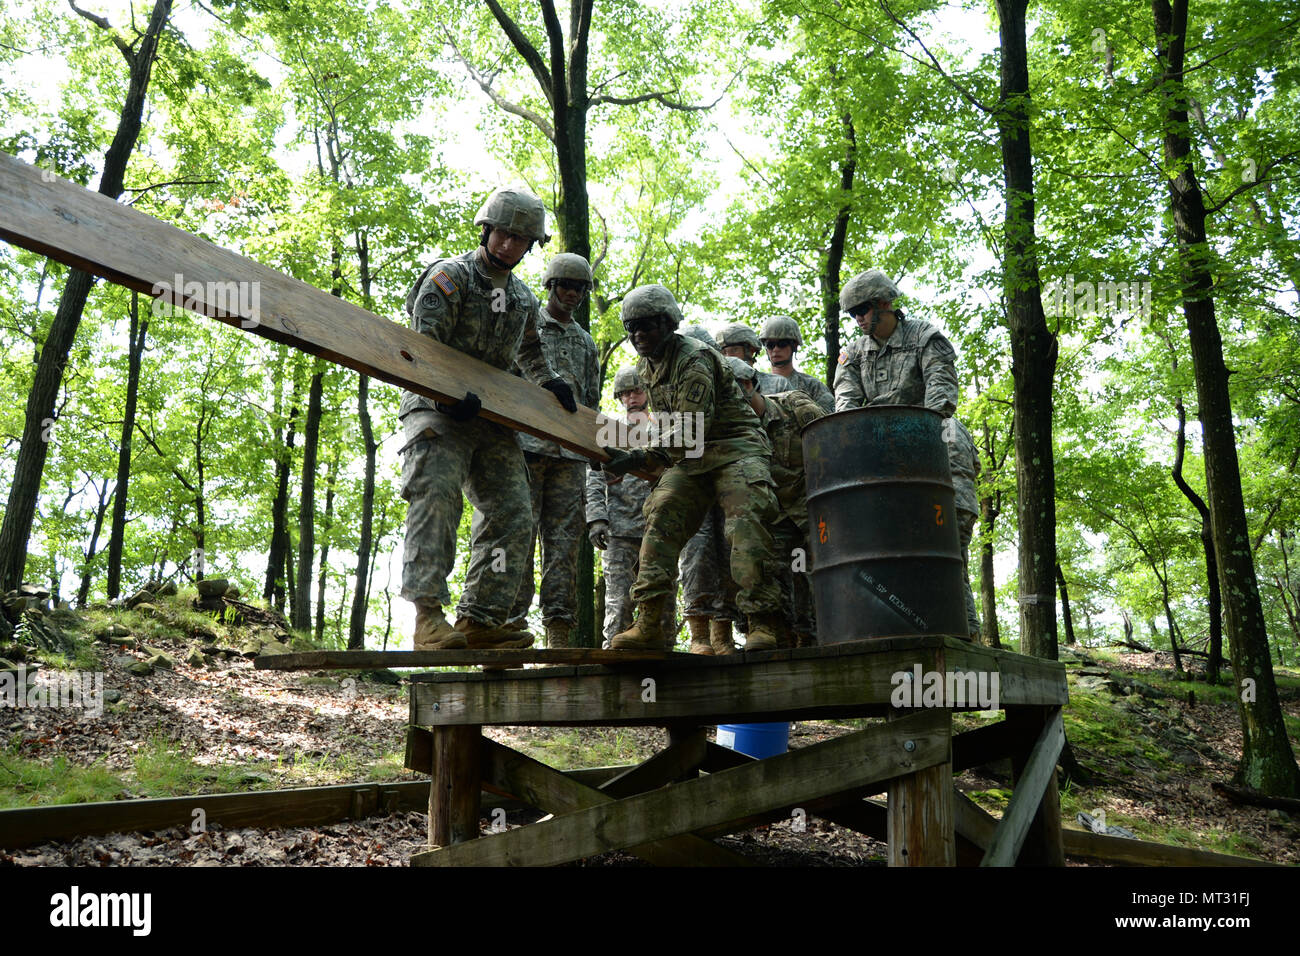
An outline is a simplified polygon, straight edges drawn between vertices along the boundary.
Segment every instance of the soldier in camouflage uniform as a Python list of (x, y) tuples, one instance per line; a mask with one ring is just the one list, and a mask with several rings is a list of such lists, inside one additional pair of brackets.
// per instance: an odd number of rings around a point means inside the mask
[[(724, 519), (720, 509), (715, 505), (706, 514), (698, 530), (682, 549), (679, 564), (682, 586), (683, 615), (690, 635), (690, 652), (709, 656), (733, 653), (735, 649), (732, 637), (733, 622), (742, 622), (743, 618), (735, 603), (737, 588), (730, 574), (730, 547), (724, 534)], [(700, 340), (718, 352), (722, 351), (712, 336), (702, 326), (693, 324), (680, 327), (677, 332)]]
[(786, 639), (793, 633), (793, 643), (801, 648), (816, 644), (816, 629), (808, 562), (810, 556), (805, 472), (802, 445), (802, 432), (809, 424), (827, 413), (802, 390), (788, 390), (770, 396), (762, 393), (758, 385), (758, 373), (738, 358), (728, 358), (728, 362), (764, 428), (773, 446), (771, 469), (777, 487), (778, 519), (772, 530), (777, 571), (788, 629)]
[[(586, 510), (588, 535), (594, 547), (602, 551), (605, 586), (604, 647), (609, 648), (614, 635), (629, 628), (633, 622), (633, 603), (629, 594), (639, 569), (639, 556), (644, 530), (643, 506), (650, 490), (650, 482), (629, 474), (619, 482), (609, 483), (600, 471), (588, 470), (586, 482)], [(613, 380), (614, 396), (625, 406), (628, 424), (648, 421), (648, 396), (633, 367), (618, 371)], [(676, 636), (675, 602), (665, 602), (662, 624), (665, 635), (665, 650), (673, 650)]]
[[(532, 636), (503, 629), (524, 568), (529, 536), (529, 491), (523, 458), (512, 430), (477, 416), (482, 404), (472, 391), (455, 403), (434, 402), (408, 391), (403, 393), (399, 411), (405, 437), (401, 494), (409, 503), (404, 555), (402, 596), (416, 604), (416, 649), (527, 647)], [(527, 377), (547, 389), (571, 412), (577, 409), (571, 390), (547, 365), (535, 327), (538, 303), (531, 291), (511, 271), (535, 242), (546, 242), (542, 202), (525, 191), (505, 189), (494, 192), (479, 210), (474, 222), (482, 227), (480, 249), (430, 265), (409, 292), (406, 304), (414, 328), (438, 341), (505, 371), (517, 361)], [(446, 580), (454, 565), (456, 538), (463, 507), (462, 493), (482, 517), (471, 536), (471, 556), (455, 628), (447, 622), (442, 609), (451, 602)]]
[[(516, 434), (528, 468), (533, 524), (526, 565), (510, 617), (513, 627), (522, 628), (534, 594), (534, 543), (540, 536), (542, 555), (541, 606), (548, 648), (568, 648), (571, 630), (577, 624), (577, 570), (584, 524), (584, 486), (587, 458), (546, 440), (521, 432)], [(600, 373), (596, 347), (590, 334), (573, 320), (573, 313), (593, 285), (592, 269), (585, 258), (571, 253), (559, 253), (549, 262), (542, 281), (549, 294), (538, 327), (543, 353), (550, 368), (569, 384), (579, 404), (594, 408), (600, 404)]]
[(704, 443), (700, 457), (687, 459), (680, 425), (660, 434), (650, 448), (625, 451), (607, 448), (606, 474), (619, 475), (649, 466), (664, 468), (644, 507), (646, 530), (640, 555), (640, 570), (631, 595), (638, 605), (637, 622), (612, 640), (614, 649), (662, 647), (661, 616), (664, 602), (671, 600), (672, 574), (681, 550), (712, 504), (719, 504), (725, 517), (725, 531), (732, 547), (731, 570), (739, 589), (737, 603), (750, 619), (746, 650), (775, 649), (780, 625), (778, 589), (769, 576), (773, 562), (771, 537), (767, 529), (778, 510), (769, 466), (770, 444), (723, 358), (697, 341), (671, 333), (683, 320), (672, 294), (661, 285), (635, 288), (623, 301), (622, 319), (640, 359), (638, 374), (648, 387), (655, 412), (694, 416), (702, 426)]
[(872, 269), (853, 278), (841, 289), (840, 307), (854, 317), (865, 336), (854, 341), (841, 353), (835, 383), (835, 407), (837, 411), (875, 404), (921, 405), (936, 410), (947, 419), (954, 413), (959, 395), (954, 349), (936, 326), (924, 321), (906, 319), (902, 311), (894, 309), (892, 303), (900, 294), (894, 283), (880, 270)]
[(796, 389), (802, 391), (828, 414), (835, 412), (835, 397), (828, 387), (818, 379), (794, 368), (793, 359), (794, 353), (803, 345), (801, 333), (796, 321), (788, 316), (779, 315), (771, 318), (764, 324), (760, 337), (773, 370), (769, 380), (761, 382), (762, 395), (770, 395)]
[(944, 422), (943, 436), (947, 446), (955, 496), (955, 506), (958, 519), (966, 588), (965, 600), (970, 638), (977, 643), (980, 639), (982, 632), (970, 584), (969, 561), (969, 548), (979, 509), (974, 483), (982, 468), (972, 437), (963, 423), (954, 417)]
[[(756, 357), (763, 349), (758, 337), (750, 327), (742, 323), (733, 323), (726, 326), (718, 336), (719, 345), (724, 356), (739, 358), (752, 367), (756, 367)], [(775, 374), (758, 371), (759, 383), (764, 393), (784, 390)]]

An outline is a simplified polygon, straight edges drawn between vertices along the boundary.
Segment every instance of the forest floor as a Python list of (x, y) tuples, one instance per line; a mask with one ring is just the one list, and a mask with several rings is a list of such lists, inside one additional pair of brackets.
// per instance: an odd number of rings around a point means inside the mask
[[(303, 674), (253, 670), (252, 662), (235, 651), (250, 631), (191, 611), (185, 594), (136, 611), (93, 611), (81, 618), (58, 611), (64, 632), (78, 638), (75, 654), (46, 658), (39, 680), (53, 683), (61, 676), (54, 665), (102, 674), (106, 703), (102, 712), (51, 706), (0, 709), (0, 808), (423, 778), (403, 769), (408, 688), (335, 673)], [(1147, 840), (1300, 865), (1300, 819), (1281, 811), (1235, 805), (1211, 789), (1213, 782), (1229, 780), (1240, 752), (1240, 722), (1229, 688), (1174, 681), (1167, 655), (1063, 650), (1071, 686), (1064, 724), (1076, 758), (1096, 779), (1086, 786), (1067, 781), (1061, 787), (1063, 825), (1078, 828), (1081, 811)], [(324, 826), (283, 829), (224, 829), (215, 824), (198, 834), (183, 830), (96, 836), (0, 851), (0, 865), (403, 865), (425, 845), (427, 822), (423, 813), (405, 812)], [(811, 816), (762, 826), (722, 841), (733, 849), (769, 864), (829, 866), (884, 865), (885, 845)], [(492, 728), (486, 734), (558, 768), (610, 766), (643, 760), (665, 744), (664, 732), (656, 729)], [(1009, 768), (993, 766), (962, 774), (955, 782), (969, 796), (997, 817), (1009, 796)], [(792, 727), (792, 748), (852, 731), (865, 721), (802, 721)], [(1278, 671), (1293, 747), (1300, 736), (1300, 674)], [(590, 865), (642, 865), (632, 856), (615, 852), (583, 862)], [(130, 634), (93, 641), (111, 621)], [(983, 717), (959, 715), (960, 730), (980, 725)], [(537, 818), (521, 811), (506, 817), (511, 826)]]

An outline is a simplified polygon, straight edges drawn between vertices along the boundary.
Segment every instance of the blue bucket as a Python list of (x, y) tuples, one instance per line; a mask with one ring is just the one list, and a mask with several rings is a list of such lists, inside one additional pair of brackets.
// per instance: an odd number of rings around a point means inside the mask
[(717, 744), (758, 759), (762, 759), (784, 753), (788, 750), (790, 724), (786, 721), (775, 723), (733, 724), (717, 725)]

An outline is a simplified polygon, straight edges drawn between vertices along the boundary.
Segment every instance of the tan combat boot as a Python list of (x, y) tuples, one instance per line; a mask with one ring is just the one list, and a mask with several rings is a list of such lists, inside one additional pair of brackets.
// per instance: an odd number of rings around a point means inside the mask
[(440, 605), (427, 606), (416, 604), (416, 625), (414, 637), (414, 649), (418, 651), (423, 650), (437, 650), (465, 648), (468, 642), (465, 634), (455, 629), (446, 620)]
[(508, 629), (504, 626), (496, 627), (479, 622), (467, 617), (461, 617), (456, 623), (456, 630), (465, 635), (469, 649), (483, 649), (494, 650), (527, 648), (533, 644), (533, 637), (529, 632)]
[(715, 656), (723, 656), (734, 653), (736, 649), (733, 642), (732, 633), (732, 625), (730, 621), (714, 619), (709, 622), (709, 638), (711, 647)]
[(749, 619), (749, 627), (744, 651), (764, 651), (778, 649), (778, 636), (783, 629), (777, 615), (767, 615), (751, 615)]
[(686, 619), (691, 639), (689, 653), (709, 656), (713, 656), (714, 650), (710, 642), (710, 622), (706, 617), (687, 617)]
[(562, 649), (570, 647), (570, 638), (571, 628), (567, 623), (557, 620), (545, 622), (546, 640), (546, 647), (553, 649)]
[(615, 635), (611, 643), (612, 648), (618, 650), (662, 650), (664, 642), (662, 619), (666, 595), (638, 603), (636, 621), (628, 630)]

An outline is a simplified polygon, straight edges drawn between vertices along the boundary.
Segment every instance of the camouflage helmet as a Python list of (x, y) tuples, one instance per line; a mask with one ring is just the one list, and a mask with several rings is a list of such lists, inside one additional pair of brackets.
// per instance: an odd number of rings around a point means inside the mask
[(475, 225), (485, 225), (506, 230), (527, 237), (543, 245), (551, 238), (545, 231), (545, 209), (541, 200), (522, 188), (499, 188), (489, 196), (480, 208), (474, 219)]
[(741, 323), (733, 323), (724, 328), (718, 337), (719, 346), (723, 348), (730, 346), (742, 345), (752, 347), (756, 353), (762, 352), (762, 346), (757, 336), (749, 326)]
[(640, 389), (644, 390), (644, 385), (635, 367), (620, 369), (613, 378), (613, 393), (616, 399), (625, 392)]
[(891, 302), (901, 296), (900, 291), (891, 279), (880, 269), (871, 269), (854, 277), (842, 287), (839, 300), (841, 311), (848, 312), (850, 308), (883, 299)]
[(552, 280), (561, 279), (584, 282), (590, 287), (594, 284), (592, 271), (589, 263), (584, 257), (571, 253), (558, 253), (548, 263), (543, 278), (543, 287), (549, 288)]
[(734, 356), (729, 356), (724, 359), (738, 382), (753, 381), (757, 388), (758, 380), (758, 374), (757, 370), (742, 359)]
[(690, 324), (681, 327), (677, 330), (678, 334), (693, 338), (704, 343), (717, 352), (721, 351), (715, 339), (702, 325), (696, 324)]
[(789, 339), (794, 341), (797, 347), (802, 347), (803, 343), (799, 327), (794, 319), (785, 315), (776, 315), (766, 321), (763, 326), (760, 336), (761, 341)]
[(629, 323), (638, 319), (665, 316), (669, 321), (670, 328), (676, 329), (684, 319), (673, 295), (667, 288), (658, 284), (646, 284), (633, 289), (624, 299), (621, 308), (621, 315), (624, 328), (627, 329)]

